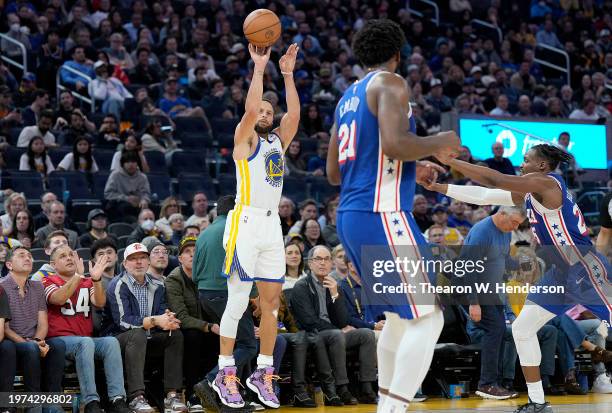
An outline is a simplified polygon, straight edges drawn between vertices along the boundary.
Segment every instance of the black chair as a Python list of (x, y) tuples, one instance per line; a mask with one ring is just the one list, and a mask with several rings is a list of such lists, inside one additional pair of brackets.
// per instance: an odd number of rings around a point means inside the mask
[(212, 134), (203, 118), (199, 117), (176, 117), (174, 120), (176, 127), (176, 138), (182, 141), (184, 147), (185, 141), (189, 144), (199, 141), (200, 143), (200, 147), (207, 147), (212, 145)]
[(284, 178), (283, 189), (283, 195), (291, 199), (295, 202), (298, 203), (308, 198), (305, 182), (303, 179), (288, 176)]
[(81, 234), (86, 233), (88, 230), (88, 224), (85, 222), (75, 222), (75, 224)]
[(28, 198), (39, 199), (44, 192), (43, 181), (41, 175), (35, 171), (13, 171), (10, 176), (11, 188), (16, 192), (21, 192)]
[(131, 224), (123, 223), (113, 223), (108, 226), (107, 231), (111, 234), (116, 235), (114, 236), (119, 237), (131, 234), (134, 229), (134, 228)]
[(123, 248), (127, 247), (127, 242), (130, 237), (130, 235), (124, 235), (117, 238), (117, 247), (119, 248)]
[(117, 252), (118, 260), (118, 264), (119, 266), (122, 262), (124, 258), (124, 254), (125, 248), (120, 248)]
[(102, 204), (100, 200), (92, 198), (88, 199), (73, 199), (71, 202), (70, 214), (71, 218), (80, 221), (86, 221), (88, 217), (89, 212), (94, 209), (102, 209)]
[(21, 148), (10, 146), (5, 149), (4, 160), (5, 160), (7, 169), (12, 170), (19, 170), (20, 159), (23, 154), (27, 152), (27, 148)]
[[(43, 248), (31, 248), (30, 252), (34, 260), (37, 260), (48, 261), (49, 258), (45, 252)], [(37, 268), (39, 267), (34, 267)]]
[(310, 177), (311, 183), (310, 191), (311, 197), (319, 202), (323, 202), (335, 195), (339, 194), (339, 187), (332, 186), (325, 177)]
[(158, 151), (144, 151), (144, 155), (151, 171), (155, 171), (157, 173), (166, 173), (167, 169), (166, 161), (164, 154)]
[(98, 172), (93, 175), (93, 194), (96, 198), (101, 200), (104, 199), (104, 191), (108, 178), (110, 174), (109, 172)]
[(229, 134), (233, 135), (237, 126), (239, 122), (239, 119), (212, 118), (210, 121), (212, 129), (215, 135), (220, 134)]
[(195, 175), (183, 174), (179, 176), (178, 188), (179, 196), (184, 202), (189, 203), (191, 202), (195, 193), (199, 191), (204, 191), (206, 194), (209, 200), (216, 199), (217, 197), (216, 191), (213, 182), (209, 177), (202, 175)]
[(93, 156), (98, 166), (99, 170), (105, 171), (109, 171), (111, 166), (113, 157), (116, 151), (108, 150), (99, 149), (101, 150), (96, 150)]
[(302, 154), (308, 152), (312, 153), (316, 153), (318, 143), (318, 139), (307, 138), (303, 138), (299, 140), (301, 146), (301, 150)]
[(171, 184), (170, 177), (165, 174), (149, 173), (147, 176), (149, 182), (151, 194), (153, 200), (164, 200), (172, 194), (171, 189)]
[(79, 171), (54, 171), (49, 174), (48, 184), (50, 191), (54, 192), (61, 199), (65, 190), (70, 191), (70, 199), (91, 199), (95, 197), (89, 189), (90, 183), (86, 174)]
[(219, 192), (218, 190), (220, 196), (225, 195), (230, 195), (235, 194), (236, 190), (236, 179), (235, 175), (229, 174), (221, 174), (218, 178), (218, 184)]
[(172, 166), (171, 168), (173, 176), (178, 176), (181, 174), (200, 174), (208, 176), (208, 172), (205, 163), (205, 158), (202, 153), (187, 151), (178, 151), (173, 153), (172, 158)]
[[(80, 258), (81, 258), (84, 260), (90, 260), (91, 258), (90, 248), (80, 248), (76, 250), (78, 251), (77, 252)], [(90, 269), (86, 266), (85, 269), (87, 271)]]
[(51, 159), (52, 163), (57, 167), (58, 164), (62, 161), (66, 154), (67, 154), (73, 151), (71, 147), (60, 147), (48, 151), (48, 154)]

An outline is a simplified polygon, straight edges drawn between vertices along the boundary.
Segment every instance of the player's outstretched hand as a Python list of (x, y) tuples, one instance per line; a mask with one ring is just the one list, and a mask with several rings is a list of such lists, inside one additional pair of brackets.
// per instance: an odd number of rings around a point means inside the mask
[(279, 63), (279, 67), (282, 73), (292, 73), (294, 69), (297, 56), (299, 49), (297, 43), (292, 43), (289, 47), (284, 55), (280, 58)]
[(249, 52), (254, 63), (255, 69), (262, 71), (265, 70), (267, 63), (269, 60), (271, 52), (271, 47), (264, 48), (256, 46), (252, 44), (249, 44), (248, 47)]
[(441, 166), (435, 163), (428, 161), (418, 161), (416, 165), (416, 182), (422, 186), (426, 187), (437, 180), (438, 175), (446, 173), (446, 170)]
[(437, 159), (446, 164), (451, 160), (449, 159), (455, 158), (458, 156), (461, 145), (461, 141), (459, 136), (453, 131), (445, 131), (437, 134), (436, 137), (442, 138), (445, 142), (443, 149), (438, 150), (434, 155)]

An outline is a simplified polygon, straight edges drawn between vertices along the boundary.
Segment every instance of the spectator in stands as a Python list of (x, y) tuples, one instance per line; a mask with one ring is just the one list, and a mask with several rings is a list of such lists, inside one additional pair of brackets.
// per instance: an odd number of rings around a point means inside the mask
[(490, 113), (491, 116), (501, 116), (508, 117), (512, 116), (510, 112), (508, 111), (509, 105), (509, 101), (507, 96), (503, 94), (500, 94), (497, 99), (496, 104), (496, 106)]
[(91, 142), (95, 141), (93, 134), (95, 134), (96, 130), (95, 124), (86, 118), (79, 109), (74, 109), (69, 116), (69, 123), (65, 123), (64, 118), (58, 117), (56, 124), (56, 129), (61, 129), (61, 134), (59, 140), (63, 145), (70, 146), (79, 138), (83, 137), (87, 139)]
[(122, 33), (113, 33), (110, 37), (110, 47), (103, 50), (109, 55), (110, 60), (110, 64), (121, 67), (122, 69), (127, 71), (133, 69), (135, 65), (130, 55), (124, 45), (124, 39)]
[(306, 171), (306, 163), (302, 156), (301, 151), (301, 142), (295, 138), (290, 144), (288, 149), (285, 155), (285, 169), (288, 176), (302, 177), (309, 176), (322, 176), (323, 172), (320, 168), (312, 172)]
[(456, 228), (452, 228), (448, 226), (448, 210), (446, 206), (442, 204), (436, 204), (432, 209), (432, 219), (434, 223), (439, 225), (443, 227), (445, 244), (448, 245), (462, 245), (464, 237), (462, 235)]
[(169, 217), (174, 214), (181, 213), (181, 207), (177, 198), (173, 196), (170, 196), (163, 201), (161, 206), (160, 213), (160, 217), (155, 223), (156, 227), (163, 232), (165, 240), (169, 240), (172, 238), (173, 232), (172, 228), (170, 226)]
[(515, 74), (511, 76), (510, 81), (510, 85), (515, 89), (519, 91), (531, 91), (535, 87), (537, 83), (535, 77), (530, 74), (530, 63), (526, 61), (523, 61), (520, 66), (519, 70)]
[(150, 64), (150, 58), (151, 52), (148, 48), (140, 47), (136, 51), (137, 63), (133, 68), (129, 74), (129, 79), (132, 84), (147, 85), (147, 86), (160, 83), (161, 78), (156, 66)]
[(119, 126), (117, 122), (117, 118), (112, 114), (107, 114), (103, 119), (98, 132), (98, 136), (96, 144), (96, 148), (111, 149), (115, 149), (118, 143), (120, 143)]
[[(304, 264), (300, 248), (295, 244), (290, 243), (285, 246), (286, 272), (285, 277), (285, 281), (283, 285), (283, 290), (288, 290), (292, 289), (298, 280), (306, 275), (304, 271)], [(289, 300), (289, 292), (286, 291), (287, 297)]]
[(345, 258), (346, 254), (345, 250), (341, 243), (332, 249), (332, 267), (333, 269), (330, 275), (339, 283), (347, 277), (348, 273), (348, 268), (345, 262)]
[(126, 244), (139, 243), (145, 238), (149, 236), (156, 237), (161, 240), (161, 239), (165, 239), (162, 232), (156, 227), (155, 222), (155, 215), (153, 211), (147, 208), (142, 209), (138, 216), (137, 226), (132, 232), (126, 242)]
[(37, 125), (39, 116), (43, 110), (47, 109), (49, 102), (49, 96), (48, 91), (41, 89), (36, 89), (34, 95), (34, 100), (31, 105), (26, 108), (22, 111), (22, 118), (23, 126), (32, 126)]
[(1, 224), (3, 231), (4, 235), (7, 235), (12, 232), (13, 228), (13, 222), (18, 212), (22, 211), (27, 210), (27, 201), (25, 197), (22, 193), (12, 193), (4, 200), (4, 209), (6, 213), (0, 216)]
[(51, 93), (56, 91), (56, 74), (66, 59), (66, 54), (61, 41), (60, 35), (56, 28), (52, 27), (44, 35), (44, 42), (38, 52), (38, 63), (36, 69), (39, 87), (44, 89)]
[(34, 230), (34, 220), (29, 210), (25, 209), (15, 213), (11, 227), (12, 229), (7, 236), (18, 241), (26, 248), (31, 249), (35, 239)]
[(148, 275), (161, 282), (165, 282), (165, 278), (164, 274), (169, 264), (169, 250), (159, 239), (150, 236), (143, 239), (142, 243), (147, 249), (149, 256), (150, 263), (147, 272)]
[(562, 45), (554, 31), (554, 23), (552, 18), (547, 18), (544, 23), (543, 27), (537, 32), (536, 37), (536, 42), (552, 47), (559, 49), (563, 49), (563, 45)]
[(312, 248), (317, 245), (326, 245), (325, 241), (322, 236), (320, 226), (317, 220), (313, 218), (305, 220), (302, 226), (299, 234), (301, 235), (304, 241), (305, 248), (304, 249), (304, 254), (308, 254), (308, 251)]
[(172, 118), (179, 116), (186, 117), (202, 117), (207, 124), (209, 130), (208, 120), (202, 108), (200, 107), (193, 108), (191, 102), (185, 98), (178, 95), (178, 78), (168, 78), (164, 85), (164, 93), (159, 102), (158, 107)]
[[(60, 94), (58, 106), (56, 113), (57, 120), (62, 123), (66, 123), (70, 120), (70, 116), (74, 110), (78, 109), (74, 104), (74, 97), (71, 91), (67, 90), (63, 90)], [(56, 123), (56, 127), (61, 125), (57, 122)]]
[(152, 412), (153, 410), (144, 397), (145, 391), (144, 375), (147, 352), (163, 355), (164, 388), (166, 396), (164, 400), (164, 408), (173, 412), (185, 412), (188, 408), (179, 400), (178, 393), (182, 387), (183, 336), (179, 328), (181, 323), (167, 307), (164, 284), (146, 273), (149, 263), (148, 251), (144, 245), (136, 243), (128, 246), (124, 253), (123, 265), (125, 270), (110, 282), (107, 292), (107, 301), (105, 309), (105, 323), (103, 330), (105, 334), (115, 336), (119, 341), (121, 347), (126, 375), (128, 397), (130, 410), (139, 413)]
[(72, 152), (65, 155), (58, 165), (58, 171), (77, 171), (85, 173), (96, 173), (99, 169), (97, 164), (92, 155), (92, 147), (90, 142), (84, 135), (74, 140)]
[(68, 238), (68, 243), (71, 248), (76, 249), (80, 248), (78, 236), (76, 232), (69, 229), (65, 228), (65, 207), (60, 201), (53, 201), (49, 207), (48, 221), (47, 225), (37, 230), (35, 234), (36, 239), (34, 245), (36, 247), (40, 248), (45, 244), (48, 236), (55, 231), (63, 231)]
[(376, 337), (385, 325), (385, 319), (373, 320), (366, 315), (362, 301), (362, 284), (360, 276), (357, 272), (356, 268), (346, 255), (342, 255), (342, 260), (347, 270), (347, 275), (343, 279), (338, 281), (339, 285), (339, 289), (342, 293), (348, 314), (348, 325), (357, 328), (366, 328), (376, 331)]
[(39, 229), (48, 223), (48, 218), (49, 208), (51, 203), (58, 200), (57, 196), (52, 192), (44, 192), (41, 197), (40, 202), (41, 200), (41, 212), (34, 217), (34, 221), (35, 229)]
[(93, 65), (96, 76), (96, 78), (89, 83), (88, 87), (90, 96), (95, 99), (102, 102), (102, 111), (106, 114), (113, 114), (116, 119), (121, 119), (121, 114), (124, 108), (126, 99), (134, 97), (123, 85), (119, 79), (109, 76), (108, 67), (104, 62), (99, 60)]
[(192, 237), (185, 237), (180, 241), (178, 257), (180, 265), (172, 271), (166, 279), (166, 297), (169, 309), (175, 313), (177, 318), (181, 323), (181, 330), (183, 334), (185, 346), (184, 353), (190, 357), (184, 357), (184, 366), (186, 397), (188, 405), (192, 409), (200, 405), (200, 401), (193, 397), (193, 386), (202, 379), (205, 369), (204, 361), (208, 356), (205, 344), (209, 344), (205, 333), (219, 334), (219, 325), (205, 321), (202, 307), (199, 302), (199, 296), (197, 286), (193, 280), (193, 260), (197, 238)]
[(45, 147), (50, 148), (57, 147), (55, 136), (50, 131), (50, 129), (53, 124), (54, 113), (49, 110), (43, 110), (39, 116), (37, 126), (30, 126), (23, 128), (18, 138), (17, 147), (28, 147), (31, 140), (35, 137), (41, 137), (44, 141)]
[(306, 106), (303, 110), (302, 116), (300, 118), (300, 127), (299, 132), (306, 137), (310, 137), (314, 135), (319, 132), (324, 131), (323, 119), (321, 117), (318, 104), (313, 103)]
[(596, 112), (596, 103), (594, 99), (590, 98), (585, 98), (582, 105), (582, 109), (574, 109), (569, 115), (569, 119), (582, 120), (587, 120), (594, 121), (598, 120), (600, 116)]
[(34, 136), (29, 142), (27, 151), (21, 155), (20, 159), (19, 168), (20, 171), (36, 171), (40, 173), (42, 178), (45, 180), (49, 173), (55, 170), (51, 160), (47, 153), (44, 140), (38, 136)]
[[(95, 77), (95, 73), (93, 69), (93, 62), (86, 57), (85, 52), (85, 47), (81, 46), (75, 46), (72, 50), (71, 56), (73, 60), (66, 61), (63, 65), (75, 70), (93, 79)], [(89, 81), (82, 75), (63, 69), (61, 69), (60, 74), (62, 83), (82, 94), (86, 94)]]
[(90, 250), (91, 261), (95, 264), (101, 260), (105, 260), (105, 266), (102, 271), (101, 281), (105, 291), (108, 289), (108, 286), (116, 274), (116, 265), (118, 260), (117, 251), (117, 245), (112, 237), (106, 237), (95, 240), (91, 245)]
[(504, 147), (503, 143), (499, 142), (495, 142), (492, 146), (493, 157), (485, 160), (485, 162), (489, 168), (493, 169), (501, 173), (511, 175), (516, 175), (514, 167), (508, 158), (504, 158)]
[(192, 237), (197, 238), (202, 231), (197, 225), (188, 225), (190, 226), (185, 226), (184, 233), (184, 237)]
[(175, 246), (179, 246), (178, 245), (184, 234), (184, 217), (180, 213), (176, 213), (171, 215), (168, 219), (170, 226), (172, 230), (172, 236), (170, 239), (170, 243)]
[(110, 410), (115, 413), (128, 413), (123, 377), (121, 353), (118, 341), (113, 337), (93, 337), (93, 306), (104, 307), (106, 300), (105, 290), (101, 282), (102, 273), (109, 261), (109, 257), (105, 256), (89, 268), (90, 277), (84, 278), (85, 269), (82, 260), (77, 253), (68, 246), (61, 246), (53, 250), (49, 261), (56, 270), (56, 274), (43, 279), (46, 300), (48, 305), (49, 329), (48, 334), (49, 344), (64, 343), (66, 357), (74, 361), (80, 385), (81, 399), (87, 413), (101, 413), (100, 398), (96, 390), (95, 371), (95, 358), (103, 360), (109, 399), (111, 403)]
[(87, 226), (88, 232), (80, 236), (79, 240), (81, 248), (90, 248), (95, 241), (106, 238), (111, 238), (115, 244), (118, 241), (114, 235), (107, 232), (108, 218), (103, 209), (93, 209), (88, 213)]
[(193, 195), (192, 204), (191, 203), (193, 214), (189, 217), (185, 223), (186, 226), (194, 225), (197, 220), (203, 218), (208, 219), (208, 207), (209, 205), (207, 195), (203, 192), (197, 192)]
[(340, 93), (333, 84), (332, 79), (332, 74), (331, 69), (324, 67), (319, 70), (318, 80), (313, 83), (312, 90), (312, 101), (324, 105), (328, 105), (338, 101), (340, 97)]
[(121, 141), (124, 145), (118, 145), (116, 151), (113, 156), (110, 171), (114, 171), (120, 168), (120, 160), (123, 153), (130, 151), (136, 153), (138, 161), (138, 167), (141, 172), (145, 173), (149, 173), (150, 171), (142, 146), (141, 139), (131, 128), (121, 133)]
[(425, 232), (433, 223), (432, 219), (428, 213), (428, 202), (424, 195), (419, 194), (415, 194), (413, 201), (413, 206), (412, 213), (415, 220), (421, 231), (421, 232)]
[(518, 110), (515, 115), (515, 116), (519, 116), (526, 117), (533, 116), (534, 114), (532, 110), (532, 106), (531, 99), (526, 95), (521, 95), (518, 100)]
[(154, 119), (149, 124), (145, 130), (141, 138), (143, 151), (158, 151), (165, 155), (167, 164), (171, 163), (172, 154), (178, 150), (178, 145), (172, 136), (172, 128), (168, 131), (163, 129), (161, 123), (158, 119)]
[(467, 216), (468, 210), (468, 205), (461, 201), (455, 200), (457, 199), (452, 199), (449, 209), (451, 213), (448, 218), (448, 225), (449, 227), (458, 229), (460, 233), (465, 237), (469, 231), (472, 227), (472, 224), (469, 220)]
[[(45, 340), (48, 328), (47, 310), (43, 285), (38, 281), (30, 280), (29, 276), (32, 271), (32, 257), (29, 251), (22, 246), (8, 251), (6, 263), (10, 273), (0, 281), (0, 287), (7, 296), (11, 317), (9, 325), (4, 324), (4, 339), (0, 344), (2, 359), (7, 361), (0, 370), (2, 391), (13, 392), (13, 386), (17, 361), (21, 364), (24, 374), (24, 390), (28, 392), (39, 392), (43, 389), (47, 391), (62, 392), (62, 378), (64, 373), (65, 357), (65, 347), (60, 344), (50, 346)], [(43, 363), (45, 374), (43, 378)]]
[(339, 202), (338, 200), (333, 200), (328, 203), (326, 210), (326, 222), (321, 232), (322, 236), (326, 243), (329, 247), (333, 248), (340, 244), (340, 241), (337, 234), (336, 222), (337, 220), (337, 210)]
[[(283, 232), (283, 235), (287, 235), (291, 227), (296, 223), (297, 219), (295, 211), (295, 205), (292, 200), (288, 198), (283, 196), (279, 203), (279, 215)], [(292, 143), (296, 141), (294, 140)]]
[[(348, 389), (349, 380), (346, 371), (346, 349), (355, 347), (359, 349), (361, 392), (360, 399), (361, 403), (376, 403), (376, 396), (372, 389), (372, 383), (376, 378), (375, 336), (372, 330), (352, 327), (348, 323), (348, 316), (343, 294), (339, 291), (337, 282), (330, 275), (332, 264), (331, 254), (328, 248), (324, 246), (315, 246), (308, 255), (308, 264), (313, 274), (300, 280), (295, 284), (291, 297), (291, 307), (299, 327), (309, 333), (317, 333), (319, 339), (317, 343), (317, 360), (324, 363), (326, 359), (330, 360), (335, 378), (335, 385), (338, 394), (344, 404), (350, 405), (357, 404), (357, 400), (353, 396)], [(322, 378), (323, 388), (326, 398), (326, 402), (331, 402), (335, 397), (334, 385)]]
[[(27, 52), (31, 52), (32, 47), (29, 39), (30, 29), (27, 25), (22, 25), (19, 16), (14, 13), (10, 13), (6, 16), (9, 30), (4, 34), (8, 37), (24, 46)], [(3, 53), (4, 53), (13, 60), (18, 61), (22, 58), (22, 51), (20, 47), (9, 41), (3, 38), (0, 43), (0, 47)]]
[(303, 223), (306, 219), (312, 218), (313, 219), (317, 219), (318, 215), (318, 206), (317, 202), (313, 199), (310, 198), (303, 201), (299, 204), (299, 208), (300, 220), (296, 222), (288, 231), (289, 234), (300, 234)]
[(310, 172), (314, 175), (316, 171), (320, 171), (315, 175), (319, 176), (327, 174), (325, 169), (327, 154), (329, 144), (327, 141), (321, 140), (317, 142), (317, 154), (309, 159), (307, 169)]
[(135, 221), (140, 209), (147, 208), (150, 201), (150, 188), (148, 178), (143, 173), (138, 170), (138, 156), (133, 152), (125, 152), (121, 158), (121, 168), (111, 173), (106, 184), (104, 191), (104, 197), (108, 201), (107, 210), (110, 218), (113, 222), (129, 220)]
[[(49, 257), (54, 249), (62, 245), (68, 245), (68, 237), (64, 231), (58, 230), (60, 231), (55, 231), (49, 234), (46, 239), (43, 246), (45, 254)], [(37, 281), (41, 281), (45, 278), (55, 273), (55, 269), (48, 262), (44, 264), (32, 275), (31, 279)]]

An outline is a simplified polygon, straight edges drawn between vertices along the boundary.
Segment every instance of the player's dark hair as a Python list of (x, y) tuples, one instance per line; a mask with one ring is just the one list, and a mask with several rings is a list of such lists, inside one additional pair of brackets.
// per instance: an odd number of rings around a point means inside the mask
[(567, 163), (571, 162), (572, 158), (570, 154), (559, 148), (555, 146), (547, 144), (540, 144), (532, 147), (531, 150), (533, 150), (536, 156), (546, 161), (549, 165), (551, 170), (555, 170), (560, 163)]
[(406, 42), (404, 32), (398, 24), (388, 19), (374, 19), (368, 21), (363, 28), (356, 33), (352, 45), (353, 51), (356, 57), (367, 67), (373, 67), (384, 63), (388, 61), (399, 52), (402, 47)]

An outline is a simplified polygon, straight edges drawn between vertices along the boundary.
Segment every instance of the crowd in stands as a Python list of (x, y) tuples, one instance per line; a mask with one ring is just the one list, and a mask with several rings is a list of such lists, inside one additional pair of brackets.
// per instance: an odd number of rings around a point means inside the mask
[[(218, 275), (225, 255), (221, 238), (236, 187), (231, 153), (233, 129), (242, 115), (252, 69), (241, 25), (251, 10), (265, 6), (279, 15), (283, 30), (264, 76), (264, 97), (274, 103), (276, 121), (283, 115), (284, 94), (276, 63), (287, 46), (295, 41), (300, 48), (294, 76), (302, 107), (299, 132), (285, 154), (285, 195), (279, 204), (287, 266), (274, 358), (276, 370), (291, 375), (291, 395), (283, 400), (304, 407), (314, 407), (310, 373), (315, 373), (328, 405), (375, 403), (376, 341), (385, 319), (366, 319), (360, 299), (360, 278), (346, 256), (336, 233), (337, 191), (325, 182), (325, 162), (336, 101), (368, 69), (353, 58), (350, 37), (371, 18), (392, 18), (402, 25), (408, 42), (402, 50), (400, 73), (410, 85), (412, 113), (420, 136), (439, 132), (451, 114), (545, 117), (605, 122), (611, 118), (612, 23), (610, 3), (602, 0), (484, 1), (453, 0), (442, 3), (439, 26), (406, 12), (403, 2), (326, 0), (317, 2), (220, 0), (196, 1), (92, 0), (10, 0), (1, 5), (0, 46), (3, 57), (22, 62), (20, 43), (26, 48), (27, 73), (0, 59), (0, 200), (4, 201), (0, 238), (0, 391), (11, 391), (17, 373), (26, 391), (62, 391), (64, 368), (76, 369), (84, 411), (153, 412), (152, 405), (175, 412), (202, 410), (194, 389), (202, 379), (214, 377), (220, 320), (227, 298), (226, 281)], [(546, 392), (585, 394), (577, 380), (574, 351), (581, 348), (592, 354), (592, 391), (612, 394), (605, 364), (612, 361), (601, 325), (579, 307), (540, 331)], [(472, 225), (491, 214), (491, 208), (467, 205), (418, 188), (412, 214), (439, 258), (455, 258)], [(240, 322), (235, 357), (240, 376), (247, 377), (258, 350), (258, 300), (254, 290), (250, 309)], [(542, 273), (527, 223), (512, 234), (512, 255), (527, 264), (508, 276), (518, 284), (533, 283)], [(566, 76), (535, 61), (538, 43), (565, 50), (570, 58), (570, 84)], [(459, 157), (471, 163), (481, 162), (503, 173), (516, 173), (500, 144), (495, 144), (489, 159), (475, 160), (466, 146)], [(499, 384), (512, 389), (515, 377), (516, 353), (508, 330)], [(610, 257), (610, 214), (599, 222), (607, 238), (597, 246)], [(513, 297), (507, 314), (509, 324), (520, 311), (525, 297)], [(481, 342), (483, 332), (462, 318), (473, 343)], [(155, 366), (164, 366), (157, 394), (150, 379)], [(575, 163), (559, 171), (571, 180), (580, 174)], [(457, 171), (450, 170), (442, 181), (467, 183)], [(471, 20), (482, 19), (495, 28), (485, 31)], [(555, 380), (555, 350), (563, 362)], [(324, 288), (320, 282), (330, 274), (335, 281)], [(559, 136), (559, 143), (568, 149), (570, 137)], [(605, 217), (610, 196), (600, 202)], [(352, 359), (360, 364), (354, 372), (347, 368)], [(95, 101), (95, 111), (83, 100)], [(598, 230), (589, 228), (594, 241)]]

